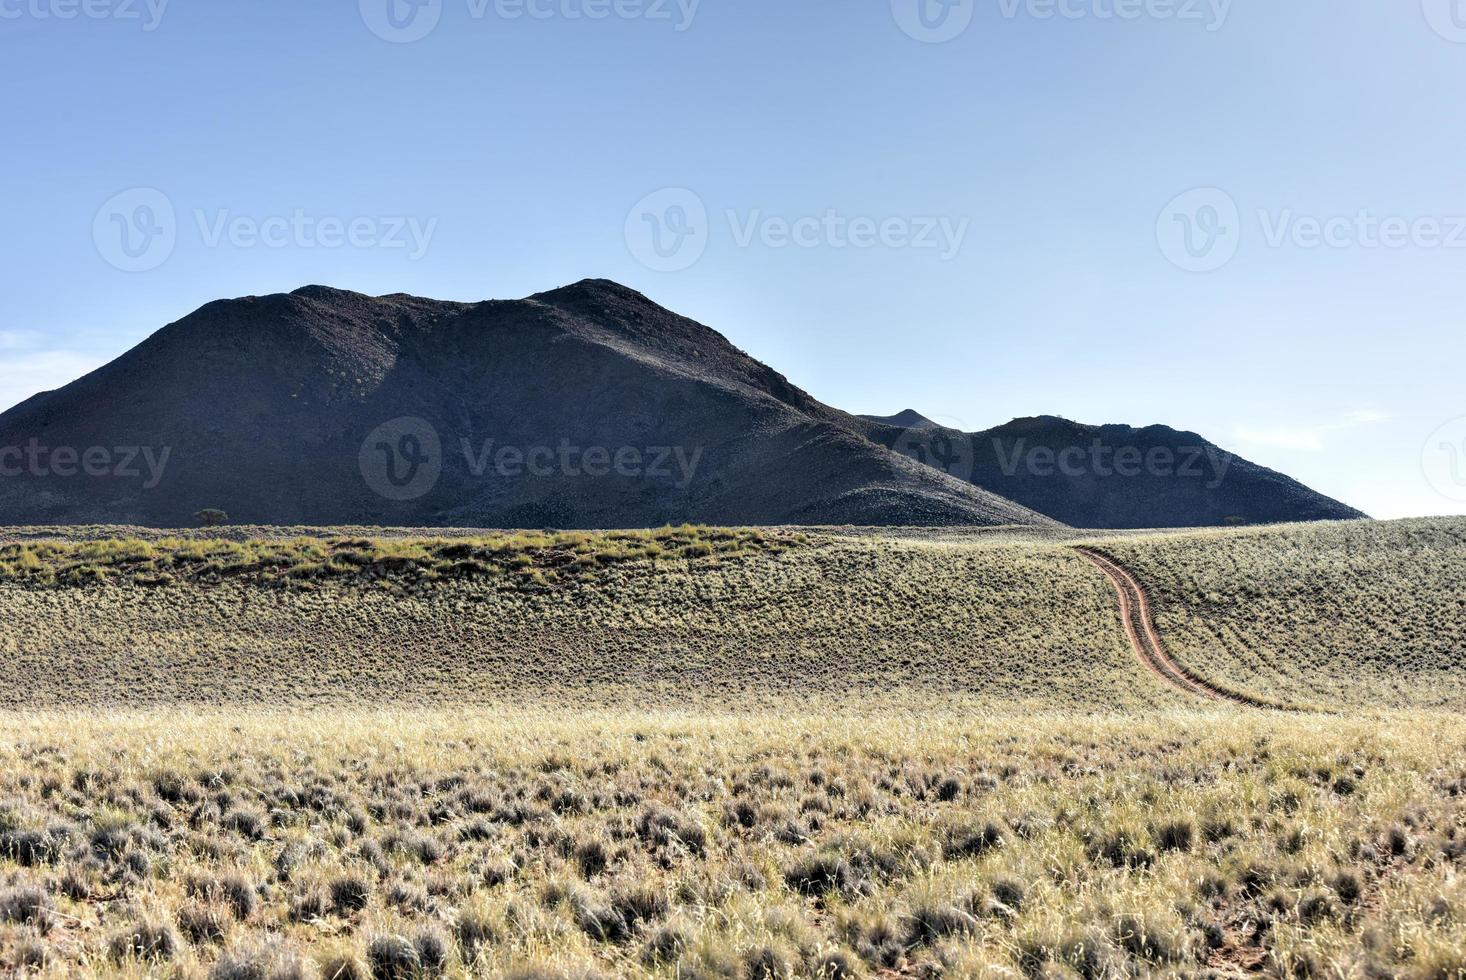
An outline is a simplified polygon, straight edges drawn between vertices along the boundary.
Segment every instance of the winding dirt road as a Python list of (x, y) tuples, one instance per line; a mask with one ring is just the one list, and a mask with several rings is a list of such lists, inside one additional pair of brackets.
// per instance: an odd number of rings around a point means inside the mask
[(1089, 548), (1080, 547), (1075, 549), (1096, 566), (1111, 580), (1119, 597), (1122, 623), (1133, 650), (1142, 663), (1168, 685), (1182, 692), (1211, 701), (1263, 708), (1274, 706), (1252, 698), (1218, 688), (1173, 659), (1166, 651), (1154, 622), (1147, 593), (1136, 578), (1126, 569), (1104, 554)]

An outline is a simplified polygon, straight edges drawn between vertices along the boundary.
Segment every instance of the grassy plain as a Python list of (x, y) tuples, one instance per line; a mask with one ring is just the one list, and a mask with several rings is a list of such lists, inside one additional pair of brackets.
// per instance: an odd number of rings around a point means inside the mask
[(1185, 703), (1136, 666), (1117, 624), (1113, 591), (1070, 549), (998, 534), (969, 540), (868, 538), (815, 532), (679, 530), (646, 534), (530, 535), (369, 541), (348, 536), (230, 540), (25, 541), (0, 548), (0, 652), (9, 668), (0, 678), (0, 704), (23, 707), (416, 705), (450, 707), (492, 704), (749, 711), (761, 708), (851, 710), (861, 705), (924, 707), (936, 696), (951, 706), (1094, 709)]
[(682, 717), (584, 714), (563, 718), (468, 713), (279, 715), (247, 711), (194, 717), (37, 714), (7, 718), (0, 756), (0, 943), (9, 968), (51, 973), (253, 976), (770, 976), (947, 975), (1112, 976), (1264, 970), (1275, 975), (1452, 977), (1465, 970), (1466, 724), (1442, 715), (1352, 721), (1255, 712), (1175, 713), (1149, 720), (1063, 716), (977, 720)]
[[(620, 534), (365, 534), (347, 529), (125, 535), (14, 529), (0, 534), (0, 838), (0, 975), (208, 977), (219, 980), (514, 978), (1055, 977), (1228, 976), (1466, 978), (1466, 722), (1447, 710), (1464, 704), (1466, 521), (1436, 521), (1132, 535), (680, 529)], [(1149, 589), (1169, 652), (1202, 676), (1328, 713), (1274, 712), (1199, 704), (1162, 685), (1132, 657), (1110, 583), (1070, 546), (1083, 540), (1121, 559)]]
[(1130, 568), (1150, 591), (1157, 623), (1172, 655), (1210, 680), (1284, 701), (1339, 709), (1466, 708), (1466, 518), (1435, 518), (1388, 522), (1344, 522), (1217, 531), (1196, 531), (1105, 540), (1102, 547)]

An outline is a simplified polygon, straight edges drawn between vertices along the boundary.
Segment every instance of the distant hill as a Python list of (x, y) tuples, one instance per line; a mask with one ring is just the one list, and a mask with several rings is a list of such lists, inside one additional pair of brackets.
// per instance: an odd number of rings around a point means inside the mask
[(1191, 527), (1357, 519), (1364, 513), (1321, 494), (1284, 475), (1227, 452), (1197, 434), (1163, 426), (1087, 425), (1052, 416), (1022, 418), (983, 432), (961, 433), (946, 429), (881, 427), (870, 433), (873, 439), (1071, 526), (1087, 528)]
[(701, 522), (721, 524), (1054, 525), (1054, 521), (868, 440), (867, 423), (822, 404), (718, 334), (612, 282), (593, 280), (516, 301), (453, 303), (399, 295), (376, 297), (311, 285), (294, 293), (214, 302), (162, 330), (117, 360), (59, 390), (36, 396), (0, 416), (0, 524), (126, 523), (160, 527), (191, 525), (201, 509), (218, 509), (234, 522), (586, 528)]
[(901, 428), (932, 429), (940, 428), (939, 424), (927, 418), (914, 410), (907, 409), (893, 416), (884, 416), (862, 415), (861, 418), (868, 421)]

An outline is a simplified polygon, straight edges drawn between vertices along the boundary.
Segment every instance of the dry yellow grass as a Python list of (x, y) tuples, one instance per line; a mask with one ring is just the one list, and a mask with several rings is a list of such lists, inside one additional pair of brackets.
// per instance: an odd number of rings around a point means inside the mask
[[(946, 703), (1005, 708), (1152, 706), (1183, 703), (1135, 664), (1117, 624), (1114, 597), (1104, 579), (1067, 548), (1005, 537), (932, 541), (764, 532), (766, 540), (732, 539), (729, 552), (689, 553), (690, 545), (601, 563), (595, 556), (624, 544), (605, 535), (576, 536), (586, 554), (565, 547), (521, 549), (490, 563), (506, 572), (453, 574), (436, 567), (469, 559), (443, 556), (444, 549), (483, 550), (471, 540), (426, 544), (395, 539), (340, 548), (323, 541), (40, 544), (42, 571), (0, 579), (0, 654), (10, 667), (0, 679), (0, 704), (18, 706), (514, 704), (693, 707), (708, 710), (783, 706)], [(333, 558), (344, 570), (302, 581), (278, 555), (288, 548), (293, 561), (319, 567), (315, 552), (376, 554), (362, 564)], [(174, 573), (174, 583), (150, 589), (134, 583), (175, 565), (178, 553), (215, 570)], [(434, 566), (392, 570), (381, 556), (405, 551)], [(63, 584), (75, 566), (104, 569), (84, 576), (92, 585)], [(594, 563), (591, 574), (555, 572), (583, 558)], [(535, 584), (530, 575), (547, 570), (557, 574), (554, 584)], [(250, 572), (224, 573), (236, 563)]]
[(1458, 881), (1466, 851), (1462, 798), (1466, 724), (1430, 713), (1359, 720), (1233, 712), (1132, 719), (1056, 716), (979, 720), (948, 715), (754, 718), (609, 714), (541, 715), (246, 712), (195, 716), (18, 714), (0, 718), (0, 954), (8, 969), (55, 975), (307, 976), (348, 966), (352, 976), (612, 976), (717, 977), (906, 975), (1187, 976), (1257, 967), (1273, 975), (1451, 977), (1466, 969), (1466, 893)]
[(686, 525), (655, 530), (599, 532), (510, 532), (450, 537), (381, 537), (346, 535), (244, 538), (151, 536), (0, 541), (0, 583), (36, 588), (104, 585), (161, 588), (177, 585), (216, 585), (225, 581), (308, 590), (326, 582), (397, 591), (447, 580), (486, 579), (503, 589), (527, 591), (601, 583), (611, 567), (646, 561), (707, 558), (726, 559), (778, 554), (809, 543), (803, 533), (743, 528), (727, 529)]
[(1115, 593), (1064, 532), (667, 531), (597, 535), (350, 534), (328, 530), (219, 536), (85, 533), (72, 542), (27, 529), (0, 535), (0, 657), (0, 936), (0, 973), (256, 980), (472, 977), (1048, 977), (1227, 976), (1466, 978), (1466, 721), (1419, 705), (1461, 703), (1463, 522), (1433, 521), (1121, 536), (1095, 542), (1134, 570), (1155, 598), (1161, 630), (1176, 659), (1237, 689), (1329, 706), (1332, 715), (1196, 708), (1137, 664), (1120, 629)]
[(1216, 682), (1282, 701), (1343, 708), (1466, 707), (1466, 518), (1435, 518), (1388, 522), (1346, 522), (1221, 531), (1204, 531), (1106, 540), (1100, 544), (1144, 581), (1154, 601), (1157, 622), (1173, 656)]
[[(85, 531), (73, 542), (13, 528), (0, 546), (0, 651), (9, 668), (0, 678), (0, 706), (264, 705), (268, 706), (520, 704), (718, 709), (942, 703), (977, 710), (1126, 710), (1187, 703), (1136, 664), (1119, 628), (1116, 599), (1102, 576), (1074, 554), (1075, 532), (957, 531), (821, 532), (684, 528), (650, 532), (365, 537), (327, 529), (179, 537), (136, 532), (121, 540)], [(1462, 636), (1466, 634), (1466, 520), (1436, 519), (1115, 536), (1093, 541), (1133, 570), (1152, 595), (1161, 632), (1173, 657), (1219, 686), (1269, 701), (1323, 707), (1466, 707)]]

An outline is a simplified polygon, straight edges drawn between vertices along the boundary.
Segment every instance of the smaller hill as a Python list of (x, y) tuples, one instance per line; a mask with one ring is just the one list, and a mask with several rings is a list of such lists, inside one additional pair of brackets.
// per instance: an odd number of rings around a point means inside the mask
[(1089, 425), (1054, 416), (1020, 418), (983, 432), (963, 433), (944, 428), (920, 429), (873, 424), (873, 439), (986, 490), (1073, 527), (1101, 529), (1210, 527), (1359, 519), (1367, 515), (1283, 475), (1223, 449), (1198, 434), (1161, 425), (1139, 428), (1122, 424)]
[(940, 428), (939, 424), (929, 419), (912, 409), (906, 409), (896, 415), (888, 416), (862, 415), (861, 418), (877, 423), (896, 427), (914, 429), (935, 429)]

